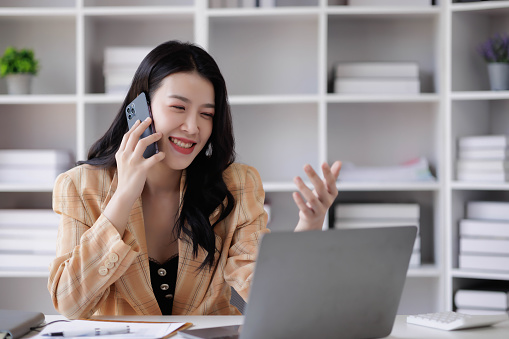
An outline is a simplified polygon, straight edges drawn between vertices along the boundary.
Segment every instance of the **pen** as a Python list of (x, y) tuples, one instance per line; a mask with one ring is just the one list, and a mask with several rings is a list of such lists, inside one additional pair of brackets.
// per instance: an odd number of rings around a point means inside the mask
[(58, 337), (68, 337), (91, 336), (109, 335), (120, 334), (125, 334), (130, 333), (130, 326), (122, 326), (120, 327), (112, 327), (103, 329), (99, 328), (95, 328), (91, 330), (66, 330), (59, 332), (54, 332), (43, 334), (43, 336)]

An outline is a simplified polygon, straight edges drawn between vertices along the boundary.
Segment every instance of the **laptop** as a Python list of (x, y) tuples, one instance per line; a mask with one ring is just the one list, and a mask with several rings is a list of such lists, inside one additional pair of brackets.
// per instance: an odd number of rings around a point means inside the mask
[(243, 326), (231, 326), (203, 329), (190, 329), (179, 332), (183, 338), (232, 338), (249, 339), (272, 338), (351, 338), (378, 338), (387, 336), (391, 333), (404, 285), (417, 231), (415, 225), (394, 227), (351, 229), (334, 229), (325, 231), (295, 232), (274, 232), (266, 235), (262, 238)]

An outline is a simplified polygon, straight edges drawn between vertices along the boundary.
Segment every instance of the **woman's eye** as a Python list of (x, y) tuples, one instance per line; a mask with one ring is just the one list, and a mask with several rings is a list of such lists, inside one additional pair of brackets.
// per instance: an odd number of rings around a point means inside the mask
[(203, 115), (209, 118), (213, 118), (214, 116), (214, 114), (212, 113), (202, 113)]
[(185, 110), (185, 107), (181, 106), (171, 106), (171, 107), (176, 109), (179, 110)]

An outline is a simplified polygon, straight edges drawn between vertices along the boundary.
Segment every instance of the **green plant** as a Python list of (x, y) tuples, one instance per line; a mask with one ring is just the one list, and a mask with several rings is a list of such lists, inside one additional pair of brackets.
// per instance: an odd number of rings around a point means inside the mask
[(25, 49), (17, 50), (14, 47), (10, 46), (6, 48), (6, 49), (3, 55), (0, 59), (0, 78), (10, 74), (28, 73), (33, 75), (37, 74), (39, 67), (38, 62), (39, 61), (35, 59), (33, 50), (29, 49)]

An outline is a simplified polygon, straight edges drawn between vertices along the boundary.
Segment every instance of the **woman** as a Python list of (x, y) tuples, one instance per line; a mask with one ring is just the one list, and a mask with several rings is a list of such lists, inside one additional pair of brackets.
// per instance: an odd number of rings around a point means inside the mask
[[(267, 231), (267, 216), (263, 208), (264, 194), (260, 177), (254, 168), (234, 162), (234, 139), (225, 82), (216, 63), (208, 53), (193, 44), (170, 41), (160, 45), (148, 54), (139, 66), (124, 102), (108, 131), (91, 147), (87, 160), (57, 178), (53, 198), (53, 209), (61, 215), (56, 258), (51, 265), (48, 286), (55, 308), (68, 318), (89, 317), (94, 314), (196, 314), (240, 314), (230, 303), (231, 286), (247, 301), (260, 237)], [(325, 179), (321, 180), (308, 164), (305, 170), (315, 188), (312, 192), (299, 177), (294, 180), (302, 195), (294, 194), (300, 217), (296, 230), (320, 229), (327, 211), (337, 195), (335, 183), (341, 164), (337, 162), (330, 168), (326, 163), (322, 167)], [(146, 93), (151, 109), (156, 133), (140, 140), (141, 133), (151, 124), (152, 120), (137, 121), (129, 131), (124, 111), (129, 103), (142, 92)], [(142, 152), (155, 141), (160, 151), (145, 160)]]

